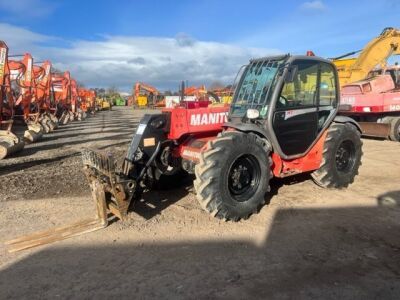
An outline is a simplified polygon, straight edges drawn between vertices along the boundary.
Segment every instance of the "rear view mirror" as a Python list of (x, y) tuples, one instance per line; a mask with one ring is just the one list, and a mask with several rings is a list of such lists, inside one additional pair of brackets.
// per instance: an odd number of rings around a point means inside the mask
[(286, 74), (285, 79), (285, 83), (289, 83), (293, 82), (297, 75), (298, 70), (298, 66), (296, 65), (291, 65), (287, 73)]

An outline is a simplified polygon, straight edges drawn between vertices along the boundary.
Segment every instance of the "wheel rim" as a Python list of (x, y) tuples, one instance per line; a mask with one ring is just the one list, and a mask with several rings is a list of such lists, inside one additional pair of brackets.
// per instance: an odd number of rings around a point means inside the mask
[(229, 170), (228, 175), (228, 187), (230, 194), (235, 200), (240, 202), (244, 202), (248, 200), (255, 194), (258, 188), (260, 181), (261, 173), (261, 169), (258, 161), (253, 155), (247, 154), (239, 157), (234, 161)]
[(335, 155), (337, 171), (341, 172), (346, 173), (352, 169), (354, 165), (355, 161), (355, 148), (354, 144), (350, 141), (343, 141), (339, 146), (336, 152), (336, 157)]

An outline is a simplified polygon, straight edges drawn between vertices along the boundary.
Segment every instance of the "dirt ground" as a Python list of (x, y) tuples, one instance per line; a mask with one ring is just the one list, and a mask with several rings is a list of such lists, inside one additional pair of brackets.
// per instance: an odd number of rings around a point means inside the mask
[(103, 230), (42, 247), (13, 254), (8, 254), (3, 242), (26, 233), (72, 222), (95, 213), (88, 186), (81, 170), (80, 150), (84, 147), (95, 147), (115, 152), (121, 157), (125, 152), (143, 111), (135, 112), (128, 108), (115, 108), (110, 112), (102, 112), (84, 121), (71, 123), (44, 137), (42, 141), (27, 146), (24, 152), (0, 162), (0, 298), (48, 298), (138, 298), (208, 299), (213, 298), (254, 299), (400, 299), (400, 143), (364, 139), (363, 164), (355, 183), (348, 190), (327, 190), (317, 187), (308, 176), (273, 181), (270, 203), (248, 220), (237, 223), (218, 221), (202, 210), (198, 204), (190, 184), (167, 191), (150, 192), (144, 195), (144, 201), (137, 204), (125, 222), (116, 222)]

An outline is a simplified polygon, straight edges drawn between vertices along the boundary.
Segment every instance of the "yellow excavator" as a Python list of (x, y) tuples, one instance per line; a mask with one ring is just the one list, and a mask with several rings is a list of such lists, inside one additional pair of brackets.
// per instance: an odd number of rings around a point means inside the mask
[[(384, 29), (380, 35), (372, 40), (361, 50), (348, 53), (332, 59), (337, 68), (339, 77), (339, 82), (341, 86), (361, 80), (365, 79), (375, 67), (385, 68), (388, 58), (393, 55), (400, 55), (400, 29), (389, 27)], [(347, 58), (348, 57), (356, 54), (360, 53), (357, 57)]]
[(110, 100), (108, 100), (104, 97), (97, 97), (96, 100), (96, 105), (98, 110), (111, 110), (111, 107)]

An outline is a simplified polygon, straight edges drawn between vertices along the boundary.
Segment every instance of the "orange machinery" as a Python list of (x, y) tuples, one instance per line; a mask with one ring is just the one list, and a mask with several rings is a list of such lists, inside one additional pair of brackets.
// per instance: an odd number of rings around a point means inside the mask
[[(133, 96), (133, 106), (139, 107), (139, 108), (160, 106), (159, 107), (165, 106), (165, 101), (162, 99), (164, 98), (158, 90), (154, 87), (148, 84), (140, 82), (136, 82), (134, 87)], [(163, 104), (164, 101), (164, 106)]]
[(38, 103), (35, 102), (35, 95), (34, 91), (35, 87), (35, 82), (37, 79), (33, 70), (33, 59), (30, 53), (25, 53), (20, 60), (8, 60), (10, 71), (10, 77), (12, 85), (12, 90), (17, 99), (14, 103), (15, 109), (15, 117), (24, 121), (24, 127), (27, 128), (24, 133), (24, 138), (33, 143), (42, 137), (44, 131), (39, 119), (40, 115)]
[(11, 72), (8, 61), (8, 48), (4, 41), (0, 41), (0, 160), (13, 153), (22, 150), (24, 147), (24, 141), (15, 134), (13, 133), (14, 111), (14, 96), (11, 87)]
[(220, 103), (220, 99), (218, 95), (215, 93), (206, 89), (205, 85), (202, 85), (198, 87), (194, 86), (191, 86), (184, 88), (184, 95), (187, 96), (194, 96), (196, 101), (208, 101), (212, 103)]
[(59, 120), (60, 124), (66, 124), (69, 122), (74, 120), (74, 115), (72, 111), (71, 98), (71, 77), (69, 71), (65, 71), (64, 73), (53, 73), (51, 79), (52, 88), (53, 96), (55, 100), (56, 104), (56, 116)]
[(91, 90), (83, 88), (78, 88), (78, 95), (80, 99), (80, 104), (82, 111), (86, 113), (87, 114), (89, 113), (94, 114), (96, 106), (96, 92), (93, 90)]
[(75, 79), (71, 79), (70, 81), (71, 97), (71, 110), (75, 119), (79, 121), (80, 121), (86, 118), (86, 112), (82, 109), (81, 104), (82, 104), (81, 100), (79, 96), (78, 85)]
[(55, 102), (52, 96), (51, 85), (51, 68), (52, 66), (50, 61), (47, 60), (43, 62), (41, 66), (35, 65), (33, 67), (34, 77), (37, 78), (35, 81), (33, 102), (37, 103), (39, 114), (40, 112), (39, 120), (43, 128), (46, 133), (52, 131), (58, 127), (58, 120), (55, 114), (56, 109), (55, 106)]
[(231, 86), (227, 86), (225, 87), (219, 88), (215, 88), (210, 90), (209, 93), (213, 94), (219, 97), (221, 103), (230, 104), (232, 100), (233, 94), (233, 90)]

